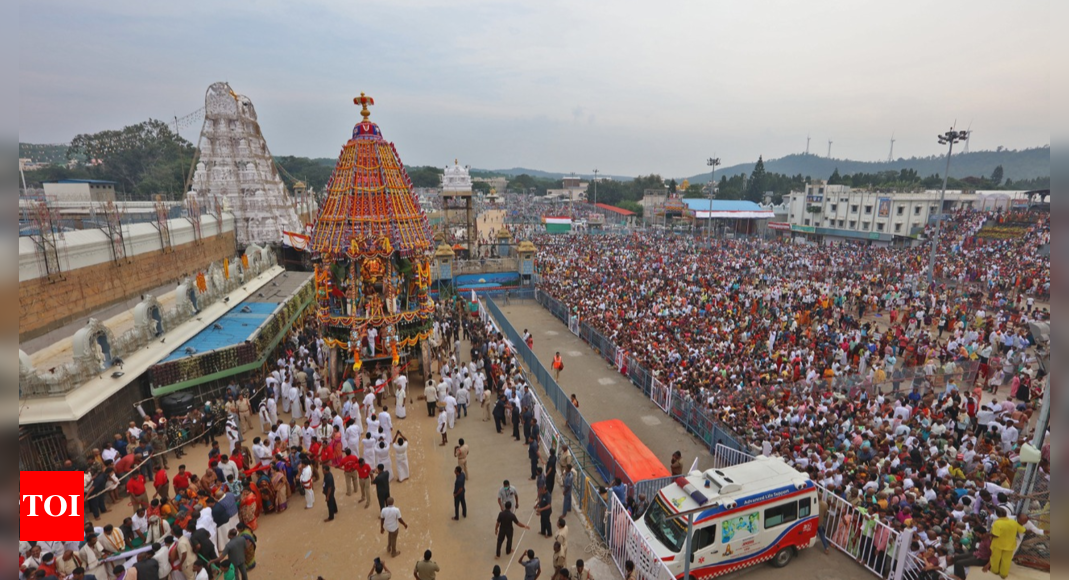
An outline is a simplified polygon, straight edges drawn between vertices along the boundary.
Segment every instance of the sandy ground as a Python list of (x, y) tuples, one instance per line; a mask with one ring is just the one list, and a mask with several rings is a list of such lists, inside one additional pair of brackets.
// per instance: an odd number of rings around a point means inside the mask
[[(386, 552), (386, 536), (379, 533), (377, 504), (373, 497), (371, 509), (365, 509), (356, 496), (346, 498), (343, 478), (337, 473), (339, 513), (334, 523), (323, 523), (327, 509), (318, 485), (315, 508), (305, 511), (303, 498), (290, 498), (288, 511), (282, 514), (261, 516), (259, 521), (257, 567), (250, 575), (255, 578), (337, 579), (366, 577), (375, 557), (382, 557), (396, 578), (409, 578), (424, 550), (430, 549), (442, 570), (439, 579), (490, 578), (492, 566), (499, 564), (510, 578), (522, 577), (523, 568), (505, 556), (495, 561), (495, 523), (498, 509), (496, 496), (504, 479), (509, 479), (519, 492), (521, 506), (518, 514), (522, 522), (535, 526), (535, 532), (517, 530), (514, 555), (518, 558), (520, 550), (534, 549), (545, 568), (543, 579), (551, 576), (552, 541), (537, 535), (538, 517), (532, 518), (536, 495), (533, 482), (528, 481), (529, 469), (526, 447), (504, 434), (496, 435), (492, 422), (485, 422), (475, 413), (458, 421), (446, 447), (439, 446), (435, 420), (427, 416), (425, 403), (414, 397), (406, 420), (395, 420), (395, 426), (410, 440), (409, 459), (412, 478), (390, 487), (409, 529), (402, 529), (398, 541), (401, 556), (391, 559)], [(619, 579), (621, 575), (606, 560), (594, 558), (597, 549), (581, 522), (581, 518), (573, 513), (567, 519), (570, 530), (568, 559), (571, 566), (582, 557), (599, 580)], [(469, 467), (471, 478), (467, 490), (468, 518), (454, 523), (452, 493), (456, 461), (452, 453), (458, 439), (463, 437), (471, 448)], [(176, 472), (179, 461), (200, 474), (207, 466), (207, 447), (197, 446), (181, 460), (169, 457), (171, 475)], [(106, 515), (102, 521), (118, 524), (129, 508), (122, 506)], [(555, 494), (555, 513), (562, 511), (559, 485)]]

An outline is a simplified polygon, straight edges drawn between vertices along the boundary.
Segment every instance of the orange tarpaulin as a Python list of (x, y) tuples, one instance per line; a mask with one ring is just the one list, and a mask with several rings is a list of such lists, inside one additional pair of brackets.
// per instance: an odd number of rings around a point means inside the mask
[(636, 435), (620, 420), (614, 419), (591, 424), (591, 429), (595, 436), (594, 447), (596, 452), (609, 474), (610, 484), (612, 478), (617, 477), (629, 485), (645, 480), (670, 476), (670, 472), (664, 465)]

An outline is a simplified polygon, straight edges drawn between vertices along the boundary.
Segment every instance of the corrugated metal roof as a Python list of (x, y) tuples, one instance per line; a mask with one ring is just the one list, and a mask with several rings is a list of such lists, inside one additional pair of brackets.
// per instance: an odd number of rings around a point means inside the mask
[(624, 216), (631, 216), (636, 215), (634, 212), (621, 208), (602, 203), (597, 203), (596, 207)]

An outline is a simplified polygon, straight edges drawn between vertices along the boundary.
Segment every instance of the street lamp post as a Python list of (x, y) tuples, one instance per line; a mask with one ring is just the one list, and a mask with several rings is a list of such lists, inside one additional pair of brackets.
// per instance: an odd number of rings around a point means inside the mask
[(594, 178), (594, 204), (596, 207), (597, 203), (597, 185), (598, 181), (597, 176), (599, 172), (598, 168), (593, 170)]
[(713, 203), (715, 183), (715, 168), (722, 163), (718, 157), (712, 157), (707, 160), (707, 164), (711, 169), (708, 199), (709, 215), (708, 217), (707, 234), (709, 234), (713, 224), (712, 219)]
[(936, 259), (936, 252), (941, 232), (942, 218), (944, 210), (945, 198), (948, 183), (950, 163), (954, 144), (967, 139), (969, 130), (959, 131), (952, 128), (945, 133), (938, 136), (938, 142), (943, 145), (949, 145), (946, 160), (946, 165), (938, 210), (936, 217), (936, 226), (934, 234), (930, 241), (931, 246), (930, 251), (928, 273), (927, 279), (930, 286), (934, 282), (934, 271)]

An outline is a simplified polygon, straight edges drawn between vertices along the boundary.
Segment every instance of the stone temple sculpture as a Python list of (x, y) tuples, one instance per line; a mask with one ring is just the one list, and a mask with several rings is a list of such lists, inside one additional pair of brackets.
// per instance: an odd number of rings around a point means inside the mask
[(278, 244), (282, 238), (282, 231), (301, 232), (305, 231), (296, 213), (293, 199), (288, 195), (260, 129), (252, 102), (247, 97), (238, 94), (225, 82), (211, 84), (206, 93), (204, 121), (198, 145), (198, 160), (188, 195), (210, 210), (218, 206), (236, 217), (236, 235), (239, 246)]

